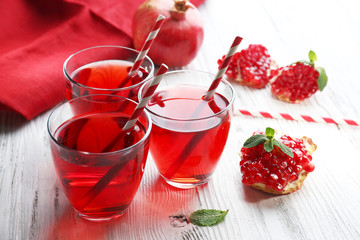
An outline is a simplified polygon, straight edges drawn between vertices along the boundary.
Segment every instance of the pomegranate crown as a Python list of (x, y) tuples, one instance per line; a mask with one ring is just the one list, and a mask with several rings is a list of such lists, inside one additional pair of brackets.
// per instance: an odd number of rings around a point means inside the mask
[(265, 135), (263, 134), (256, 134), (247, 139), (244, 143), (243, 147), (246, 148), (251, 148), (259, 145), (264, 143), (264, 148), (266, 152), (270, 152), (274, 149), (274, 145), (278, 147), (282, 152), (291, 157), (295, 157), (291, 149), (281, 142), (277, 140), (274, 138), (275, 130), (269, 127), (267, 127), (265, 131)]

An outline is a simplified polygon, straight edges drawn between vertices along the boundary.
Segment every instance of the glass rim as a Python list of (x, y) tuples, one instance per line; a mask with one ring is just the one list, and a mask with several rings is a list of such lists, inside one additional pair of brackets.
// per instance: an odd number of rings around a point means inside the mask
[[(111, 91), (126, 90), (131, 89), (138, 86), (142, 84), (150, 78), (145, 78), (140, 82), (136, 84), (127, 87), (119, 88), (109, 88), (111, 89), (103, 88), (92, 87), (85, 85), (84, 85), (76, 81), (69, 75), (67, 70), (66, 69), (68, 62), (75, 56), (83, 52), (94, 49), (109, 48), (115, 48), (128, 50), (133, 52), (137, 54), (141, 53), (135, 49), (130, 48), (128, 47), (113, 45), (98, 45), (100, 46), (95, 46), (83, 49), (80, 50), (70, 55), (65, 61), (63, 65), (63, 72), (65, 77), (71, 82), (78, 86), (88, 89), (100, 91)], [(153, 74), (155, 66), (153, 62), (150, 57), (147, 54), (145, 57), (151, 64), (151, 69), (149, 73), (149, 75)]]
[[(51, 119), (55, 113), (55, 111), (65, 104), (68, 104), (83, 98), (87, 98), (95, 96), (109, 96), (125, 100), (130, 101), (136, 104), (137, 105), (138, 103), (131, 99), (121, 96), (106, 94), (94, 94), (90, 95), (85, 95), (80, 97), (74, 98), (68, 101), (65, 101), (61, 102), (55, 106), (49, 115), (47, 122), (47, 128), (48, 134), (49, 134), (52, 141), (62, 148), (66, 149), (66, 150), (87, 155), (97, 156), (101, 156), (113, 154), (117, 154), (129, 151), (132, 148), (134, 148), (141, 144), (147, 139), (149, 138), (151, 132), (152, 126), (152, 120), (150, 115), (147, 111), (143, 111), (148, 121), (148, 128), (147, 128), (144, 136), (137, 142), (129, 147), (114, 151), (108, 152), (97, 153), (85, 151), (75, 150), (77, 149), (70, 148), (62, 144), (54, 137), (53, 133), (51, 133), (50, 128), (50, 123)], [(67, 121), (71, 119), (70, 117), (69, 119), (63, 122), (58, 126), (54, 132), (55, 133), (57, 129)]]
[[(193, 118), (179, 118), (169, 117), (163, 116), (152, 111), (146, 106), (145, 108), (148, 112), (157, 117), (163, 119), (174, 121), (183, 122), (187, 122), (203, 120), (209, 119), (217, 116), (220, 115), (229, 110), (230, 107), (232, 107), (235, 100), (235, 93), (234, 89), (230, 83), (222, 77), (221, 82), (224, 83), (226, 87), (227, 86), (229, 87), (231, 94), (231, 98), (228, 105), (223, 109), (215, 114), (203, 117)], [(191, 72), (210, 75), (214, 77), (212, 78), (215, 79), (215, 74), (209, 72), (196, 70), (173, 70), (175, 71), (166, 72), (164, 78), (167, 75), (178, 73), (187, 72)], [(143, 84), (140, 88), (138, 94), (139, 102), (141, 98), (142, 100), (141, 92), (142, 94), (143, 89), (146, 84)], [(148, 79), (149, 83), (155, 76)], [(185, 84), (185, 83), (182, 85), (192, 85), (190, 84)]]

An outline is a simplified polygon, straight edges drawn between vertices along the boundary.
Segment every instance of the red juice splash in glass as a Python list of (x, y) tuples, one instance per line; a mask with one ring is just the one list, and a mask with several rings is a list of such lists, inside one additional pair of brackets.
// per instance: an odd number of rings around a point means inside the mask
[(154, 95), (149, 103), (148, 108), (153, 115), (153, 127), (151, 135), (150, 151), (161, 175), (172, 185), (180, 184), (199, 185), (207, 181), (214, 171), (225, 146), (230, 127), (231, 115), (228, 111), (220, 112), (229, 105), (229, 101), (223, 96), (217, 93), (214, 96), (209, 102), (202, 99), (208, 88), (198, 86), (180, 85), (180, 86), (166, 88)]
[[(115, 215), (121, 215), (126, 209), (132, 201), (135, 195), (142, 178), (146, 161), (149, 144), (149, 139), (141, 140), (146, 135), (146, 128), (138, 121), (132, 130), (128, 132), (126, 136), (119, 138), (119, 134), (124, 134), (121, 129), (130, 116), (120, 113), (110, 112), (108, 113), (96, 113), (79, 115), (67, 121), (57, 128), (54, 134), (56, 141), (51, 141), (51, 146), (54, 162), (58, 177), (66, 195), (74, 208), (82, 215), (86, 218), (100, 220), (110, 218)], [(90, 193), (94, 187), (112, 167), (118, 165), (120, 169), (107, 185), (98, 193)], [(137, 143), (136, 149), (131, 149)]]
[(128, 74), (132, 67), (133, 63), (125, 60), (104, 60), (87, 64), (75, 70), (71, 75), (72, 80), (77, 83), (77, 85), (73, 85), (67, 82), (66, 87), (66, 95), (68, 100), (75, 97), (80, 96), (94, 94), (114, 94), (132, 99), (133, 100), (138, 101), (137, 97), (138, 91), (141, 85), (140, 83), (148, 77), (148, 73), (145, 69), (141, 67), (135, 76), (130, 79), (127, 79)]

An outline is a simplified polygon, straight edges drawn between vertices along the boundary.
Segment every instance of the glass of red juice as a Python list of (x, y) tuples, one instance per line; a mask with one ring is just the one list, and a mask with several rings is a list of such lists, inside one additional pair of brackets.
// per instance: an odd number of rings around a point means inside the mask
[(134, 63), (139, 52), (133, 49), (120, 46), (113, 46), (97, 46), (81, 50), (68, 57), (64, 63), (63, 68), (66, 86), (66, 96), (67, 100), (85, 95), (100, 94), (112, 94), (125, 97), (137, 101), (138, 91), (141, 85), (149, 78), (153, 76), (154, 70), (154, 65), (151, 59), (146, 56), (141, 65), (139, 70), (135, 76), (131, 78), (127, 77), (130, 70)]
[[(226, 144), (233, 112), (233, 104), (235, 97), (233, 87), (225, 80), (221, 80), (219, 85), (213, 98), (209, 100), (204, 100), (204, 96), (215, 77), (215, 75), (205, 72), (186, 70), (167, 72), (156, 91), (146, 107), (152, 119), (153, 127), (151, 134), (150, 147), (151, 154), (160, 174), (167, 183), (175, 187), (182, 188), (192, 188), (207, 182), (215, 170)], [(146, 83), (139, 89), (139, 100), (150, 84)]]
[(111, 219), (122, 215), (131, 203), (141, 182), (149, 149), (149, 139), (152, 123), (149, 114), (144, 111), (133, 128), (127, 131), (122, 131), (123, 126), (138, 104), (132, 100), (114, 95), (88, 95), (72, 99), (57, 106), (50, 114), (47, 125), (50, 138), (50, 144), (53, 161), (58, 178), (64, 192), (74, 209), (84, 218), (97, 221)]

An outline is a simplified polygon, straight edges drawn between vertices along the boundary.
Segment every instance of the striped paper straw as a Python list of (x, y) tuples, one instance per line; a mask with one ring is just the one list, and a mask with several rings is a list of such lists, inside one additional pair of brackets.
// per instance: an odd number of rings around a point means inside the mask
[(130, 78), (134, 76), (138, 71), (143, 61), (155, 39), (161, 27), (164, 22), (165, 18), (164, 16), (160, 14), (157, 19), (152, 29), (143, 45), (141, 50), (138, 55), (130, 71), (129, 70), (128, 78)]
[(230, 62), (238, 47), (242, 40), (242, 38), (238, 36), (234, 39), (234, 40), (227, 54), (218, 71), (216, 76), (208, 90), (204, 98), (206, 100), (210, 100), (213, 96), (215, 93), (216, 89), (218, 86), (220, 82), (228, 67)]
[(241, 115), (255, 117), (260, 117), (274, 119), (283, 119), (288, 120), (303, 121), (317, 123), (327, 123), (339, 125), (341, 125), (360, 126), (360, 121), (358, 121), (347, 119), (336, 118), (326, 117), (316, 116), (312, 116), (301, 114), (276, 113), (272, 112), (259, 111), (255, 111), (239, 109), (238, 111)]
[(144, 109), (146, 105), (150, 99), (152, 95), (158, 86), (165, 73), (167, 72), (168, 68), (165, 64), (162, 64), (159, 69), (156, 75), (150, 84), (149, 88), (148, 88), (143, 97), (128, 120), (123, 128), (123, 132), (133, 127), (134, 125), (137, 121), (140, 115)]

